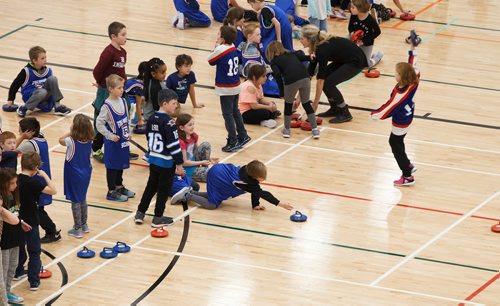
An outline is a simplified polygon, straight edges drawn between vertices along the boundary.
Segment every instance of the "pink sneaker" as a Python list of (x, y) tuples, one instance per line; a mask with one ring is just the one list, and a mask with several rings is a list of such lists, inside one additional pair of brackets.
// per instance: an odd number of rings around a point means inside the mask
[(412, 174), (416, 172), (417, 170), (417, 168), (414, 164), (410, 163), (409, 167), (411, 170), (411, 172)]
[(394, 185), (397, 186), (413, 186), (415, 183), (414, 177), (413, 176), (407, 177), (401, 176), (400, 179), (394, 181)]

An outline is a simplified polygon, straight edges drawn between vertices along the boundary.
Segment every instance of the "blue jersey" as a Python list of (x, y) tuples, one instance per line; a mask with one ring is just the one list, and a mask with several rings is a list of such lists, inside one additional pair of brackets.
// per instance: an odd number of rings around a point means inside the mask
[[(47, 67), (43, 68), (40, 73), (35, 70), (31, 65), (27, 65), (24, 69), (26, 73), (26, 78), (21, 87), (22, 98), (24, 102), (28, 101), (28, 100), (32, 95), (35, 90), (43, 87), (48, 77), (52, 76), (52, 72), (51, 68)], [(40, 109), (45, 112), (50, 112), (54, 106), (54, 100), (50, 96), (46, 103), (42, 103), (37, 106)]]
[(200, 24), (203, 26), (209, 26), (211, 22), (209, 17), (207, 15), (200, 11), (200, 7), (199, 3), (195, 0), (174, 0), (174, 5), (177, 11), (183, 13), (187, 19), (195, 24)]
[[(42, 170), (51, 178), (49, 151), (48, 145), (46, 139), (42, 137), (33, 137), (30, 141), (33, 145), (35, 149), (35, 152), (39, 154), (42, 164), (40, 168)], [(38, 206), (44, 206), (48, 205), (52, 203), (52, 195), (42, 193), (39, 198)], [(34, 176), (39, 180), (46, 184), (45, 180), (39, 176)]]
[(74, 203), (80, 203), (86, 200), (86, 196), (91, 177), (92, 169), (90, 158), (92, 150), (92, 141), (82, 142), (75, 140), (70, 136), (66, 139), (70, 142), (67, 147), (64, 169), (64, 193), (67, 199)]
[(149, 154), (148, 162), (163, 168), (171, 168), (177, 165), (182, 165), (183, 163), (182, 152), (179, 144), (177, 128), (175, 122), (168, 114), (161, 112), (155, 112), (154, 116), (151, 116), (147, 122), (147, 135)]
[(196, 78), (194, 72), (191, 71), (189, 74), (183, 77), (179, 76), (177, 72), (172, 73), (167, 77), (166, 84), (167, 88), (171, 89), (177, 93), (178, 97), (178, 103), (185, 104), (189, 91), (191, 85), (196, 83)]
[(207, 174), (207, 187), (208, 199), (210, 203), (214, 204), (218, 207), (223, 201), (240, 195), (245, 193), (245, 191), (239, 188), (234, 185), (236, 183), (244, 183), (240, 180), (239, 173), (240, 167), (232, 164), (217, 164), (210, 168)]
[(183, 177), (176, 175), (174, 175), (171, 191), (169, 195), (172, 196), (174, 195), (182, 189), (186, 187), (190, 187), (193, 182), (193, 181), (189, 176), (185, 175)]
[(215, 88), (215, 94), (219, 96), (236, 95), (240, 93), (239, 61), (239, 56), (236, 47), (232, 45), (223, 44), (216, 47), (214, 51), (209, 56), (208, 60), (210, 65), (216, 65)]
[(211, 0), (210, 8), (214, 19), (215, 20), (222, 23), (223, 22), (229, 8), (229, 4), (228, 0)]
[(144, 89), (144, 85), (142, 80), (134, 79), (128, 79), (125, 84), (125, 86), (124, 90), (127, 95), (130, 102), (130, 103), (135, 104), (136, 102), (136, 96), (144, 96), (143, 89)]
[(106, 122), (106, 128), (121, 139), (116, 142), (104, 138), (104, 162), (107, 169), (121, 170), (130, 168), (130, 150), (129, 145), (130, 134), (128, 109), (126, 101), (122, 98), (120, 98), (124, 106), (124, 112), (121, 113), (114, 109), (112, 105), (106, 100), (102, 107), (108, 114), (108, 118), (110, 118), (112, 123)]
[[(283, 10), (278, 7), (274, 5), (265, 5), (264, 9), (269, 9), (277, 20), (280, 22), (281, 32), (281, 40), (284, 48), (290, 50), (288, 51), (293, 51), (292, 28), (289, 20), (286, 14)], [(265, 22), (264, 18), (261, 13), (259, 18), (262, 40), (261, 38), (262, 48), (263, 53), (265, 56), (265, 51), (268, 45), (273, 41), (277, 40), (276, 30), (273, 24), (269, 22)]]
[(305, 20), (297, 15), (295, 12), (296, 5), (294, 0), (275, 0), (275, 5), (283, 10), (286, 14), (291, 15), (294, 19), (294, 23), (299, 26), (301, 26), (304, 24)]

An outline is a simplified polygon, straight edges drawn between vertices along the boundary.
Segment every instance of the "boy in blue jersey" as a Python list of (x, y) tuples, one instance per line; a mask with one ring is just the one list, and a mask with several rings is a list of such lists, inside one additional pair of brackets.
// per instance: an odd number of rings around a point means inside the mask
[(142, 224), (146, 213), (150, 203), (155, 194), (157, 195), (153, 220), (151, 226), (156, 227), (166, 226), (172, 223), (172, 219), (163, 215), (165, 209), (165, 205), (172, 186), (172, 182), (175, 174), (180, 175), (186, 175), (182, 166), (183, 162), (182, 152), (179, 143), (178, 134), (175, 120), (170, 117), (175, 112), (177, 105), (177, 94), (173, 91), (169, 89), (161, 89), (158, 94), (158, 99), (159, 111), (157, 111), (147, 120), (147, 138), (148, 142), (150, 171), (149, 178), (135, 216), (134, 220), (136, 224)]
[(225, 127), (228, 133), (227, 143), (221, 150), (225, 152), (231, 152), (240, 148), (251, 140), (246, 131), (241, 114), (238, 108), (238, 102), (240, 90), (239, 65), (239, 58), (237, 49), (233, 44), (236, 38), (237, 33), (236, 29), (230, 26), (222, 26), (220, 29), (220, 36), (217, 42), (217, 46), (209, 56), (208, 60), (210, 65), (216, 65), (215, 90), (215, 94), (219, 96), (223, 116), (225, 123)]
[(172, 21), (172, 25), (177, 28), (182, 30), (188, 27), (208, 27), (211, 23), (210, 19), (207, 15), (200, 11), (200, 7), (199, 3), (195, 0), (174, 0), (174, 5), (177, 11), (177, 12)]
[[(193, 108), (202, 108), (206, 105), (196, 102), (195, 89), (195, 84), (197, 81), (194, 73), (191, 69), (193, 62), (191, 56), (185, 54), (181, 54), (176, 57), (175, 66), (177, 71), (171, 74), (167, 77), (166, 84), (167, 88), (175, 91), (178, 97), (178, 103), (185, 104), (187, 99), (188, 93), (191, 100)], [(179, 108), (180, 111), (180, 105)]]
[[(16, 143), (18, 151), (23, 154), (30, 152), (36, 152), (40, 156), (42, 163), (39, 169), (43, 170), (51, 179), (51, 174), (49, 152), (49, 147), (47, 142), (40, 130), (40, 123), (35, 117), (28, 117), (19, 121), (19, 131), (20, 135)], [(49, 243), (61, 240), (60, 230), (57, 230), (57, 227), (46, 211), (44, 207), (52, 204), (52, 195), (48, 194), (41, 194), (38, 203), (38, 212), (40, 225), (45, 231), (45, 236), (41, 238), (41, 243)], [(38, 177), (41, 182), (43, 179)]]
[(30, 61), (19, 73), (10, 86), (8, 95), (7, 104), (13, 106), (17, 91), (21, 88), (22, 99), (26, 103), (17, 109), (17, 114), (21, 117), (25, 117), (28, 110), (33, 111), (37, 108), (44, 112), (50, 112), (53, 108), (56, 115), (65, 115), (70, 114), (71, 110), (59, 102), (64, 98), (59, 88), (57, 79), (53, 74), (52, 69), (46, 66), (47, 59), (45, 49), (39, 46), (34, 46), (29, 51), (29, 55)]

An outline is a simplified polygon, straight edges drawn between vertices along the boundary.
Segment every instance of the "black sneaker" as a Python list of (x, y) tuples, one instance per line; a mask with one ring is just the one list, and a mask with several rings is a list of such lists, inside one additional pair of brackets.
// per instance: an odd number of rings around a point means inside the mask
[(137, 160), (139, 156), (138, 154), (131, 152), (129, 154), (129, 159), (132, 160)]
[(349, 111), (348, 106), (344, 106), (346, 107), (340, 109), (341, 111), (341, 113), (337, 116), (334, 118), (329, 120), (329, 123), (337, 124), (347, 122), (352, 120), (353, 118)]
[(336, 116), (340, 114), (340, 110), (336, 107), (330, 107), (327, 111), (317, 114), (318, 117), (332, 117)]
[(142, 224), (144, 221), (145, 215), (146, 214), (139, 211), (137, 211), (134, 218), (134, 222), (137, 224)]
[(40, 285), (40, 281), (34, 281), (36, 282), (32, 282), (31, 281), (29, 290), (32, 291), (36, 291), (38, 290)]
[(129, 198), (131, 198), (135, 197), (136, 193), (132, 191), (129, 190), (123, 186), (115, 190), (117, 191), (117, 192)]
[(68, 114), (71, 113), (72, 110), (69, 108), (63, 105), (58, 106), (60, 107), (55, 108), (54, 113), (57, 115), (63, 116)]
[(244, 135), (246, 136), (241, 139), (238, 139), (238, 143), (240, 146), (241, 147), (245, 145), (246, 144), (251, 141), (251, 137), (248, 136), (248, 135)]
[(15, 274), (15, 276), (13, 278), (14, 281), (18, 281), (27, 277), (27, 272), (26, 270), (21, 274)]
[(167, 226), (173, 223), (173, 219), (169, 217), (163, 216), (159, 217), (153, 217), (152, 224), (151, 222), (151, 227), (158, 228), (158, 227)]
[(222, 151), (225, 152), (232, 152), (241, 148), (241, 145), (240, 145), (237, 140), (235, 143), (231, 143), (228, 141), (226, 145), (227, 146), (222, 147)]
[(39, 240), (43, 244), (45, 244), (60, 241), (62, 238), (59, 229), (59, 231), (56, 232), (52, 234), (47, 234)]

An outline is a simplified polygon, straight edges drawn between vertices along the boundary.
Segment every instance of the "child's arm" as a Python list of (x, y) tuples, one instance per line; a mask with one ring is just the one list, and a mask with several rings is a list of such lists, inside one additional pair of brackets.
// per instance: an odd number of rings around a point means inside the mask
[(59, 144), (63, 146), (66, 146), (66, 138), (70, 136), (70, 132), (65, 133), (63, 136), (62, 135), (59, 139)]
[(25, 69), (22, 69), (16, 77), (12, 83), (9, 89), (7, 102), (9, 105), (13, 105), (15, 98), (17, 92), (21, 87), (23, 83), (26, 79), (26, 73)]
[(195, 108), (202, 108), (206, 106), (202, 103), (198, 103), (196, 102), (195, 89), (195, 85), (194, 83), (189, 85), (189, 96), (191, 100), (194, 109)]
[(135, 96), (136, 106), (136, 112), (138, 120), (137, 124), (140, 125), (144, 125), (144, 123), (142, 109), (144, 102), (144, 96), (138, 95)]
[(104, 80), (106, 76), (104, 75), (106, 68), (111, 66), (112, 64), (113, 59), (112, 55), (108, 53), (107, 49), (105, 49), (101, 54), (98, 62), (94, 68), (93, 73), (94, 78), (98, 84), (96, 85), (100, 85)]
[(119, 136), (114, 134), (105, 127), (106, 123), (108, 120), (108, 114), (107, 107), (102, 107), (98, 116), (96, 119), (96, 127), (98, 132), (102, 134), (105, 138), (112, 141), (117, 142), (120, 138)]
[(275, 63), (274, 58), (272, 62), (271, 60), (271, 66), (272, 74), (277, 83), (279, 90), (279, 94), (282, 99), (284, 96), (284, 85), (281, 73), (281, 71), (278, 65)]
[(278, 21), (275, 17), (271, 19), (271, 21), (275, 28), (276, 32), (276, 37), (278, 42), (282, 42), (281, 35), (281, 25), (279, 21)]
[[(226, 46), (222, 44), (216, 46), (213, 52), (209, 55), (208, 60), (209, 64), (212, 66), (213, 66), (219, 63), (220, 59), (223, 55), (223, 53), (227, 50), (229, 46)], [(219, 38), (218, 43), (220, 43), (220, 39)]]
[(46, 194), (53, 195), (57, 194), (57, 190), (55, 185), (53, 182), (43, 170), (39, 170), (37, 174), (38, 176), (42, 177), (45, 181), (47, 185), (42, 191), (42, 193)]
[(371, 45), (373, 44), (375, 39), (381, 34), (381, 31), (379, 26), (376, 20), (369, 15), (368, 14), (367, 21), (367, 25), (370, 30), (371, 28), (371, 31), (369, 31), (369, 34), (364, 36), (361, 40), (362, 41), (363, 45)]
[(394, 4), (399, 8), (402, 13), (408, 13), (411, 11), (407, 10), (404, 10), (403, 6), (402, 5), (399, 0), (393, 0)]

